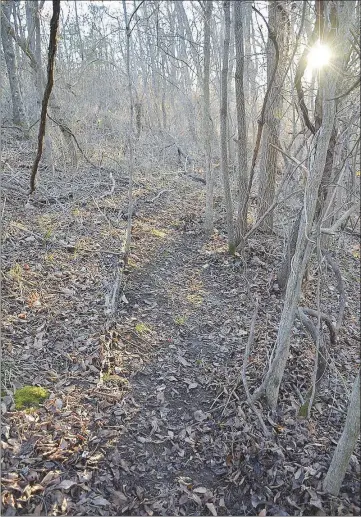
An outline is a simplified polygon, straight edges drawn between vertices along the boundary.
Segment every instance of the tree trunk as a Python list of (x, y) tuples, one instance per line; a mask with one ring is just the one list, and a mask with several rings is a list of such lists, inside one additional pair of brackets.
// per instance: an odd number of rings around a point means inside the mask
[(38, 166), (42, 155), (43, 145), (45, 134), (46, 121), (48, 104), (54, 81), (54, 69), (55, 57), (57, 46), (57, 36), (60, 11), (60, 0), (53, 0), (53, 12), (50, 24), (50, 32), (48, 53), (47, 82), (42, 102), (42, 106), (38, 138), (38, 145), (37, 154), (32, 169), (30, 181), (30, 194), (35, 190), (35, 183)]
[(211, 234), (213, 230), (213, 176), (211, 154), (211, 140), (212, 124), (210, 112), (210, 24), (213, 5), (212, 0), (205, 3), (204, 24), (204, 60), (203, 83), (203, 108), (204, 140), (205, 163), (206, 169), (206, 199), (205, 222), (205, 230), (207, 234)]
[(221, 83), (220, 127), (221, 166), (225, 199), (227, 219), (228, 245), (230, 254), (235, 254), (234, 230), (233, 223), (233, 210), (230, 186), (228, 164), (227, 141), (227, 122), (228, 100), (228, 65), (229, 55), (230, 33), (230, 0), (225, 0), (223, 4), (225, 25), (224, 30), (223, 53), (222, 60)]
[(236, 108), (237, 118), (237, 144), (238, 166), (238, 208), (236, 232), (236, 245), (241, 252), (243, 250), (244, 242), (244, 236), (246, 232), (247, 222), (247, 189), (248, 185), (247, 154), (247, 133), (244, 86), (244, 48), (243, 17), (242, 2), (236, 0), (233, 2), (234, 12), (234, 29), (236, 58), (235, 81)]
[[(27, 124), (26, 116), (21, 95), (18, 73), (12, 38), (11, 37), (4, 22), (3, 16), (1, 19), (1, 36), (5, 60), (9, 81), (12, 101), (13, 123), (25, 128)], [(2, 7), (8, 19), (10, 19), (11, 13), (11, 3), (8, 1), (2, 3)]]
[[(283, 1), (275, 1), (273, 0), (268, 2), (269, 24), (271, 29), (276, 36), (279, 52), (279, 61), (275, 77), (271, 87), (265, 114), (265, 125), (263, 131), (263, 150), (260, 162), (259, 191), (258, 219), (262, 217), (272, 204), (274, 199), (277, 169), (277, 161), (278, 153), (274, 146), (278, 145), (279, 138), (283, 95), (280, 83), (283, 79), (285, 66), (286, 54), (285, 50), (287, 43), (287, 31), (288, 23), (285, 6)], [(268, 37), (267, 48), (267, 79), (269, 85), (275, 65), (275, 50), (273, 42)], [(272, 232), (273, 228), (273, 217), (274, 211), (270, 211), (263, 221), (260, 226), (260, 230)]]
[(122, 0), (123, 6), (124, 16), (126, 24), (126, 68), (128, 83), (129, 111), (128, 151), (129, 155), (128, 164), (128, 173), (129, 177), (128, 192), (128, 215), (126, 239), (124, 249), (124, 264), (127, 265), (130, 252), (132, 223), (133, 205), (133, 187), (134, 165), (134, 110), (133, 87), (133, 82), (131, 70), (131, 30), (128, 24), (128, 18), (127, 13), (126, 0)]
[(360, 432), (360, 371), (354, 382), (353, 388), (349, 404), (345, 425), (332, 459), (331, 463), (325, 478), (323, 485), (325, 491), (335, 496), (338, 496), (350, 459), (356, 445)]

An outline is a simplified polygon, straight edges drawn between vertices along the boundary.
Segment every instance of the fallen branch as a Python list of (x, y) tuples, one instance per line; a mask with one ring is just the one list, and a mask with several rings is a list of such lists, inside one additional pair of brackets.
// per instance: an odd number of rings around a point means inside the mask
[(325, 234), (332, 235), (334, 235), (343, 223), (347, 221), (347, 220), (353, 213), (358, 207), (359, 205), (360, 204), (356, 203), (350, 207), (333, 225), (333, 226), (329, 228), (325, 228), (321, 227), (320, 231)]
[(206, 180), (203, 178), (202, 177), (191, 174), (184, 173), (184, 175), (194, 180), (195, 181), (199, 182), (205, 185), (206, 185)]
[(170, 189), (163, 189), (165, 190), (161, 190), (156, 196), (149, 200), (145, 200), (146, 203), (152, 203), (156, 201), (159, 197), (165, 193), (170, 192), (175, 189), (168, 190)]

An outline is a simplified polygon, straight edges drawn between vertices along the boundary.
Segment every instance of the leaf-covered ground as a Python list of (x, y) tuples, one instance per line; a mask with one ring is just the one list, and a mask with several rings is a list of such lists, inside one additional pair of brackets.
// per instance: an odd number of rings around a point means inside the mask
[[(296, 416), (313, 374), (314, 346), (297, 322), (294, 327), (291, 351), (277, 415), (261, 410), (270, 435), (265, 437), (256, 416), (247, 403), (240, 375), (256, 298), (260, 304), (247, 376), (251, 391), (258, 386), (266, 370), (278, 328), (282, 300), (274, 278), (284, 248), (281, 237), (257, 235), (250, 242), (244, 260), (227, 256), (222, 209), (219, 205), (215, 234), (207, 240), (202, 231), (204, 186), (181, 173), (154, 169), (152, 173), (137, 172), (135, 194), (137, 200), (131, 257), (115, 326), (107, 325), (104, 302), (111, 289), (125, 231), (127, 204), (127, 183), (119, 171), (113, 194), (109, 171), (85, 167), (73, 173), (41, 171), (35, 198), (29, 201), (26, 194), (30, 160), (25, 144), (19, 156), (9, 151), (3, 169), (2, 321), (3, 352), (2, 360), (2, 495), (3, 515), (360, 515), (360, 450), (353, 455), (339, 498), (331, 498), (322, 493), (322, 482), (344, 422), (350, 388), (359, 364), (359, 263), (356, 241), (349, 237), (337, 246), (334, 255), (342, 268), (348, 300), (344, 325), (335, 348), (329, 345), (329, 365), (309, 421)], [(15, 410), (13, 391), (28, 384), (45, 387), (51, 395), (37, 410)], [(333, 316), (337, 311), (337, 295), (332, 271), (324, 272), (323, 310)], [(311, 280), (304, 285), (303, 305), (314, 307), (315, 283)]]

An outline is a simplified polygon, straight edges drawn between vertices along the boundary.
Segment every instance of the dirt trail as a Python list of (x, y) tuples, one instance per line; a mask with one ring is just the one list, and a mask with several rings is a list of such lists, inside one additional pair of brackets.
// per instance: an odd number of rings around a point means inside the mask
[[(217, 425), (210, 410), (214, 397), (214, 391), (207, 387), (207, 362), (223, 360), (219, 346), (197, 332), (202, 314), (195, 304), (189, 311), (190, 302), (185, 299), (187, 294), (185, 288), (190, 276), (195, 275), (198, 247), (202, 245), (201, 241), (186, 235), (171, 245), (171, 256), (162, 254), (169, 249), (168, 244), (160, 253), (160, 257), (150, 270), (142, 272), (143, 282), (138, 278), (133, 278), (127, 294), (130, 306), (139, 306), (131, 312), (139, 319), (139, 315), (147, 315), (147, 322), (157, 334), (157, 329), (166, 330), (167, 343), (157, 355), (156, 359), (131, 379), (132, 388), (130, 394), (136, 405), (135, 416), (125, 424), (111, 460), (114, 466), (124, 465), (119, 472), (118, 487), (123, 486), (128, 494), (142, 495), (133, 509), (137, 512), (139, 502), (154, 510), (159, 503), (159, 508), (171, 515), (175, 512), (175, 496), (184, 488), (188, 491), (187, 486), (204, 486), (211, 490), (218, 481), (216, 465), (212, 465), (213, 454), (207, 459), (205, 455), (212, 428)], [(146, 311), (148, 304), (155, 308)], [(188, 314), (184, 315), (183, 305)], [(136, 293), (131, 289), (136, 285)]]

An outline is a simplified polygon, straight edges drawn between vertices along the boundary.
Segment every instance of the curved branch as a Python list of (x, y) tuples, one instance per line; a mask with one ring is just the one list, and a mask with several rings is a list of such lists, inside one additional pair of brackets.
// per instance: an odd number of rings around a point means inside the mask
[[(309, 308), (299, 307), (298, 311), (301, 312), (310, 316), (316, 317), (320, 317), (321, 321), (324, 321), (329, 331), (331, 344), (334, 345), (336, 344), (336, 331), (334, 326), (329, 316), (324, 313), (318, 313), (318, 311)], [(314, 332), (310, 332), (313, 339), (314, 339)], [(303, 320), (301, 319), (301, 320), (303, 324)], [(306, 328), (309, 330), (309, 327)]]
[(347, 96), (348, 95), (355, 89), (360, 85), (361, 81), (361, 77), (359, 77), (353, 85), (344, 93), (339, 95), (339, 96), (329, 99), (327, 99), (327, 101), (331, 101), (340, 99)]

